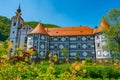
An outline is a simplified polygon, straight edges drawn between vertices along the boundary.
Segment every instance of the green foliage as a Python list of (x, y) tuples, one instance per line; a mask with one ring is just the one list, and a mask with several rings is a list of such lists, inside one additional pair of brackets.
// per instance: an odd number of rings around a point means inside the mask
[(53, 24), (44, 24), (42, 25), (46, 28), (54, 28), (61, 27)]
[(89, 66), (91, 65), (84, 67), (87, 71), (86, 76), (84, 77), (88, 78), (86, 77), (97, 78), (106, 79), (104, 78), (112, 79), (110, 78), (118, 79), (120, 75), (120, 71), (116, 68), (115, 68), (112, 66), (104, 66), (100, 65), (96, 66)]
[(10, 19), (8, 19), (8, 18), (4, 16), (0, 16), (0, 41), (3, 41), (7, 39), (9, 35), (10, 25)]
[(45, 60), (49, 60), (49, 56), (47, 55), (49, 55), (48, 51), (45, 55)]
[(69, 55), (67, 48), (62, 48), (61, 50), (64, 57), (65, 58), (66, 56), (66, 59)]
[(92, 63), (92, 58), (85, 58), (85, 61), (88, 63)]
[(120, 55), (120, 8), (116, 9), (113, 9), (109, 11), (108, 15), (105, 16), (108, 23), (109, 23), (110, 27), (110, 28), (104, 31), (105, 35), (107, 38), (108, 39), (107, 44), (105, 47), (105, 49), (114, 51), (115, 55), (113, 56)]
[(35, 28), (39, 22), (33, 21), (29, 21), (31, 22), (24, 22), (24, 25), (29, 25), (33, 28)]
[(77, 62), (78, 61), (80, 60), (80, 57), (78, 53), (77, 52), (74, 58)]
[[(31, 22), (24, 22), (24, 25), (29, 25), (33, 28), (35, 28), (39, 22), (33, 21), (29, 21)], [(46, 28), (52, 28), (59, 27), (59, 26), (52, 24), (44, 24), (42, 25)]]
[[(0, 41), (6, 41), (4, 40), (8, 39), (9, 34), (10, 30), (10, 19), (4, 16), (0, 16)], [(24, 22), (24, 25), (29, 25), (33, 28), (35, 28), (39, 22), (33, 21), (29, 21), (31, 22)], [(43, 24), (44, 27), (47, 28), (59, 27), (59, 26), (52, 24)]]

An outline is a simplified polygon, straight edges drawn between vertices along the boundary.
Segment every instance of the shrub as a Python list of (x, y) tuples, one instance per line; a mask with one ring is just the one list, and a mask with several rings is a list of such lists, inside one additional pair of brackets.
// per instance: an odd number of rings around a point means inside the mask
[(79, 61), (80, 59), (80, 57), (78, 53), (76, 53), (75, 58), (74, 56), (75, 61)]
[(92, 58), (85, 58), (85, 61), (88, 63), (92, 63)]

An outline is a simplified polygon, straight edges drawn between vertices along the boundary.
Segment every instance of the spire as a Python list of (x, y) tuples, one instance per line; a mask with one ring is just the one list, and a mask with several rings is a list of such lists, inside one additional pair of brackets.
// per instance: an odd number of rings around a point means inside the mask
[(19, 6), (17, 10), (17, 12), (21, 13), (20, 3)]
[(16, 13), (16, 16), (21, 16), (21, 12), (20, 3)]

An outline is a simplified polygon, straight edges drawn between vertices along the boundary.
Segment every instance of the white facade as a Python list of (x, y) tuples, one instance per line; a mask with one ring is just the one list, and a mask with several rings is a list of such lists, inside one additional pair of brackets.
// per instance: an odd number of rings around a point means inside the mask
[[(66, 36), (51, 36), (47, 34), (39, 34), (37, 33), (33, 34), (29, 34), (33, 29), (29, 26), (24, 26), (24, 21), (21, 16), (21, 11), (20, 6), (17, 11), (16, 16), (13, 16), (11, 20), (11, 24), (10, 31), (9, 39), (12, 43), (12, 50), (10, 51), (14, 52), (16, 47), (17, 48), (18, 48), (22, 46), (22, 44), (27, 44), (27, 50), (31, 48), (35, 48), (37, 52), (39, 57), (43, 57), (44, 58), (46, 53), (48, 52), (52, 54), (57, 53), (59, 57), (63, 57), (61, 50), (63, 48), (67, 48), (69, 53), (69, 58), (73, 58), (76, 54), (76, 52), (80, 54), (79, 55), (81, 58), (82, 59), (89, 57), (92, 58), (101, 59), (110, 58), (110, 51), (105, 50), (104, 51), (103, 46), (107, 44), (106, 43), (107, 39), (105, 37), (101, 32), (97, 33), (92, 33), (92, 35), (88, 35), (82, 36), (84, 35)], [(39, 28), (43, 30), (43, 26), (42, 28)], [(37, 32), (39, 29), (36, 29)], [(47, 29), (45, 32), (47, 33)]]
[(27, 42), (27, 34), (33, 29), (29, 26), (24, 26), (24, 21), (21, 16), (21, 12), (20, 5), (18, 9), (17, 8), (16, 16), (13, 16), (11, 19), (10, 33), (9, 37), (9, 41), (13, 42), (12, 43), (12, 47), (11, 52), (14, 52), (15, 50), (15, 48), (17, 48), (21, 47), (21, 45)]
[(104, 35), (105, 34), (99, 33), (95, 35), (95, 46), (96, 50), (95, 48), (96, 52), (96, 57), (97, 59), (101, 59), (110, 58), (110, 51), (105, 50), (104, 48), (105, 44), (106, 46), (107, 40)]

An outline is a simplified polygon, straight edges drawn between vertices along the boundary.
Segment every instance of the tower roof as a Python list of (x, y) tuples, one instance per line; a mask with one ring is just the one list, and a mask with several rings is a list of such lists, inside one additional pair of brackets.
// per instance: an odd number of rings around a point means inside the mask
[(17, 10), (17, 12), (21, 13), (19, 12), (21, 12), (20, 3), (19, 6)]
[(33, 29), (30, 33), (31, 34), (47, 34), (47, 33), (44, 28), (42, 24), (40, 23), (36, 26), (37, 27)]
[(108, 23), (105, 19), (104, 17), (103, 17), (98, 28), (96, 29), (94, 29), (93, 33), (98, 33), (103, 31), (109, 28), (109, 24)]

